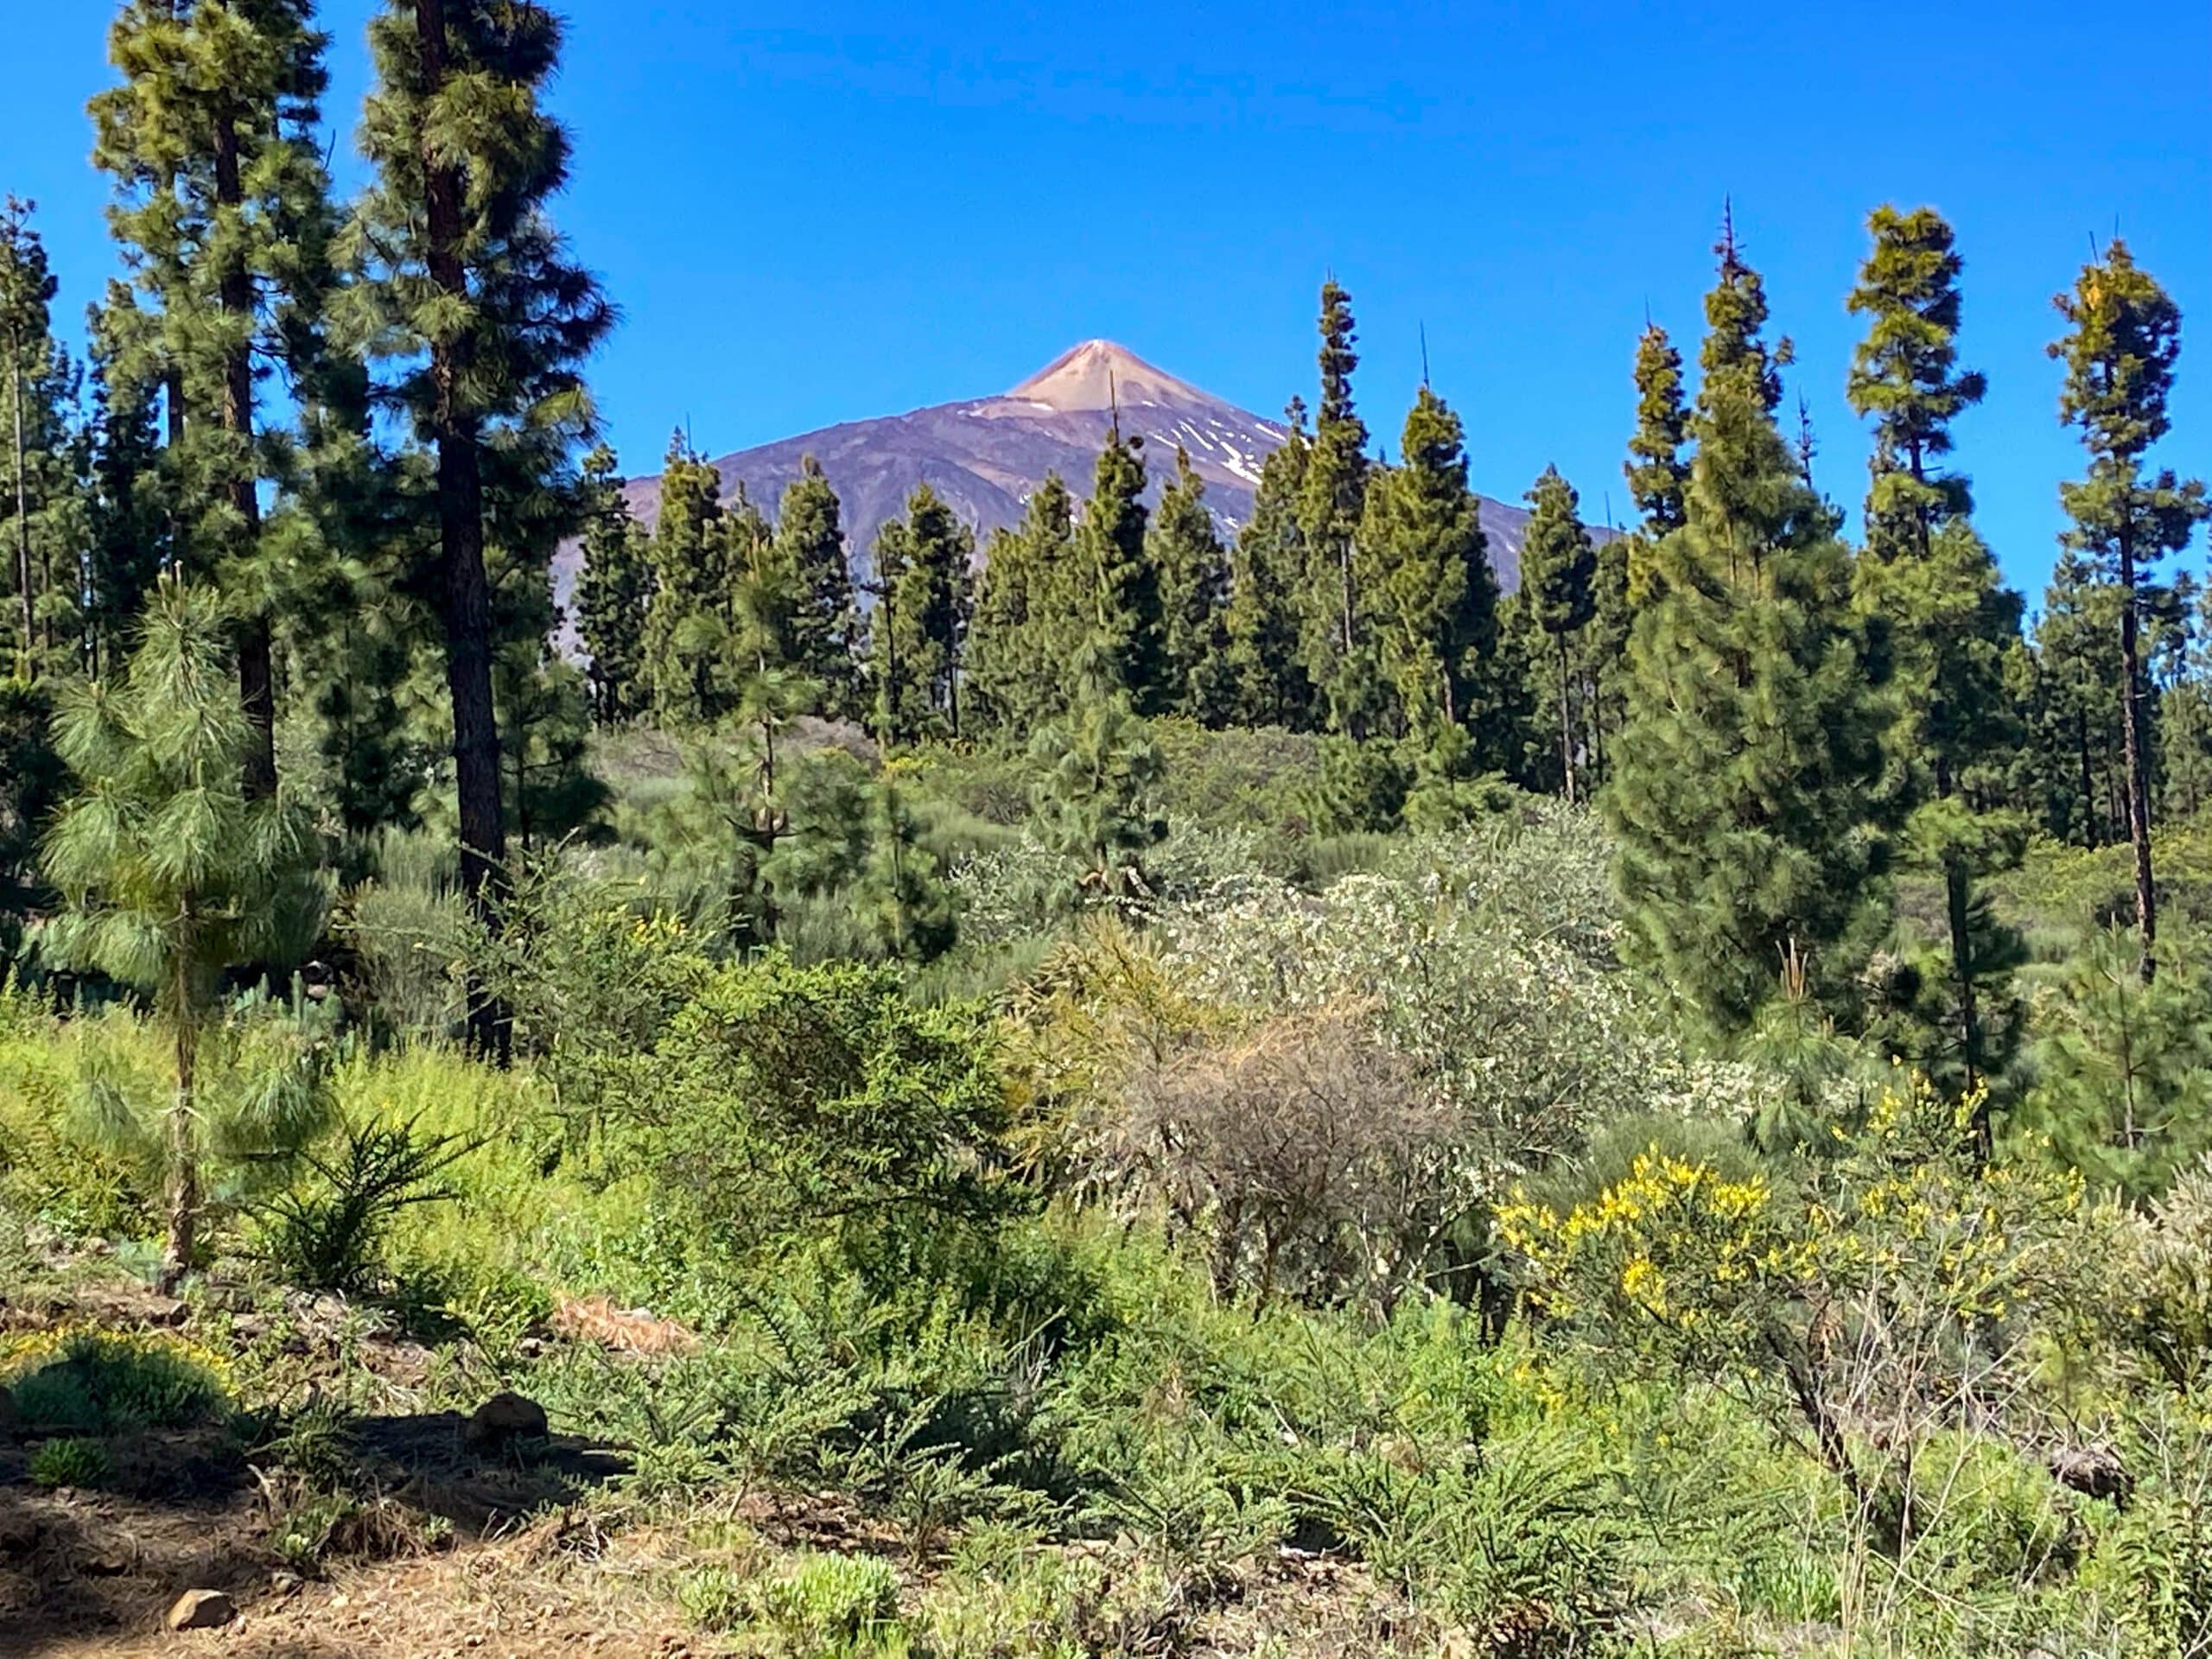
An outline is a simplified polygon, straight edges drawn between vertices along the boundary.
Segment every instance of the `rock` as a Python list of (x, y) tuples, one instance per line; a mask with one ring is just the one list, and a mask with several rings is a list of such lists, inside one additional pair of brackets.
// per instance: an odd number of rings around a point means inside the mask
[(156, 1328), (177, 1329), (188, 1322), (191, 1311), (188, 1304), (176, 1299), (156, 1297), (145, 1309), (143, 1316), (145, 1324)]
[(541, 1405), (512, 1391), (503, 1391), (489, 1398), (473, 1413), (463, 1427), (463, 1443), (478, 1451), (499, 1448), (518, 1438), (544, 1438), (550, 1432), (547, 1414)]
[(230, 1597), (222, 1592), (207, 1589), (188, 1590), (171, 1607), (164, 1622), (171, 1631), (215, 1629), (229, 1624), (235, 1618), (237, 1610)]

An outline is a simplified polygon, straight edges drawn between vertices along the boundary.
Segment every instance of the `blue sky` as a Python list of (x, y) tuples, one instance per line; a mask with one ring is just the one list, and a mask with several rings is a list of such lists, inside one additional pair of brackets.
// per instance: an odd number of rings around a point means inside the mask
[[(2051, 297), (2115, 223), (2190, 316), (2170, 460), (2187, 469), (2212, 457), (2212, 4), (2151, 0), (2126, 11), (2041, 0), (1718, 6), (1413, 4), (1066, 7), (569, 0), (570, 52), (553, 102), (577, 134), (575, 181), (559, 218), (626, 314), (593, 376), (609, 432), (632, 471), (650, 468), (679, 421), (713, 454), (836, 422), (1004, 389), (1080, 338), (1110, 336), (1183, 378), (1267, 414), (1310, 386), (1315, 289), (1330, 270), (1353, 291), (1363, 337), (1362, 412), (1389, 448), (1419, 377), (1423, 325), (1437, 386), (1465, 415), (1477, 486), (1512, 499), (1552, 461), (1580, 485), (1592, 516), (1626, 511), (1618, 469), (1630, 411), (1628, 365), (1647, 307), (1693, 353), (1723, 195), (1761, 270), (1817, 428), (1821, 486), (1855, 505), (1866, 445), (1841, 397), (1855, 327), (1843, 309), (1872, 206), (1930, 201), (1954, 219), (1968, 264), (1964, 351), (1993, 390), (1959, 431), (1986, 530), (2014, 582), (2038, 593), (2059, 523), (2055, 488), (2079, 454), (2056, 423)], [(9, 19), (10, 107), (0, 121), (0, 188), (37, 198), (73, 320), (111, 271), (82, 102), (106, 81), (104, 0), (25, 0)], [(366, 72), (361, 31), (375, 0), (326, 0), (342, 177)]]

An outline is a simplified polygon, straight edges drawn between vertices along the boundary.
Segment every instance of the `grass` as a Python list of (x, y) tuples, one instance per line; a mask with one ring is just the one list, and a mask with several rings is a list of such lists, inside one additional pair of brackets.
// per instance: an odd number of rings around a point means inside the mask
[(34, 1449), (28, 1467), (29, 1477), (35, 1484), (48, 1489), (68, 1488), (97, 1488), (105, 1483), (112, 1473), (112, 1462), (105, 1443), (99, 1440), (84, 1437), (66, 1437), (47, 1440)]

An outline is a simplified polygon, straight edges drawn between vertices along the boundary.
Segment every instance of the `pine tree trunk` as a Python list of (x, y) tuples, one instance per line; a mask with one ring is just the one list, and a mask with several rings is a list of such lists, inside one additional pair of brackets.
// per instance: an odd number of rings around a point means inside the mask
[(170, 1294), (189, 1268), (195, 1244), (200, 1195), (194, 1095), (197, 1029), (185, 980), (187, 970), (180, 959), (175, 1011), (175, 1090), (166, 1128), (168, 1182), (166, 1230), (163, 1260), (157, 1283), (162, 1294)]
[(2078, 764), (2083, 817), (2082, 832), (2084, 844), (2093, 850), (2101, 844), (2098, 826), (2098, 806), (2088, 731), (2088, 716), (2085, 709), (2077, 713), (2076, 728)]
[[(255, 741), (245, 759), (244, 785), (248, 798), (264, 798), (275, 792), (276, 779), (274, 739), (273, 668), (270, 624), (257, 604), (238, 626), (238, 659), (241, 698)], [(222, 424), (238, 446), (228, 488), (232, 505), (239, 520), (242, 551), (250, 559), (258, 548), (262, 519), (251, 456), (254, 436), (253, 380), (250, 343), (241, 334), (225, 362)], [(216, 118), (213, 149), (216, 196), (219, 207), (236, 211), (243, 207), (237, 128), (227, 110)], [(251, 276), (234, 251), (219, 280), (219, 305), (234, 324), (251, 318), (255, 305)]]
[(2119, 574), (2122, 607), (2120, 628), (2124, 753), (2126, 777), (2126, 803), (2129, 833), (2133, 848), (2140, 946), (2139, 976), (2147, 984), (2155, 973), (2156, 910), (2150, 838), (2146, 772), (2140, 729), (2139, 632), (2132, 530), (2124, 526), (2119, 539)]
[(11, 328), (10, 335), (10, 380), (12, 390), (14, 477), (17, 548), (16, 557), (22, 632), (22, 671), (26, 679), (35, 677), (35, 616), (27, 493), (22, 355), (20, 333)]
[[(431, 349), (440, 551), (438, 590), (446, 639), (447, 679), (453, 718), (462, 889), (479, 924), (496, 931), (505, 848), (499, 745), (493, 696), (489, 590), (484, 556), (483, 494), (478, 422), (458, 405), (457, 390), (470, 369), (471, 341), (465, 332), (435, 340)], [(468, 303), (467, 277), (461, 251), (464, 229), (463, 181), (459, 171), (426, 143), (424, 155), (430, 282), (457, 305)], [(416, 0), (417, 41), (423, 85), (435, 99), (446, 80), (445, 0)], [(504, 1059), (512, 1047), (512, 1016), (481, 985), (471, 985), (468, 995), (471, 1041), (479, 1052)]]
[[(1981, 1081), (1980, 1066), (1982, 1046), (1970, 931), (1972, 877), (1965, 861), (1954, 856), (1945, 860), (1946, 909), (1957, 1003), (1966, 1092), (1971, 1096)], [(1978, 1154), (1986, 1162), (1993, 1150), (1988, 1103), (1986, 1098), (1975, 1102), (1973, 1129)], [(1938, 799), (1950, 799), (1955, 790), (1948, 757), (1939, 755), (1936, 764), (1936, 792)]]
[(1554, 635), (1558, 651), (1561, 756), (1565, 795), (1567, 804), (1571, 805), (1576, 802), (1576, 785), (1573, 752), (1573, 729), (1569, 694), (1566, 633), (1562, 632)]

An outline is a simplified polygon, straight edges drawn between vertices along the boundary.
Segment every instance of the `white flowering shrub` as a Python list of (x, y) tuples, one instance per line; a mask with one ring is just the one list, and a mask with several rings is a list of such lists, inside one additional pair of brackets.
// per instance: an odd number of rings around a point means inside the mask
[[(1249, 874), (1155, 907), (1143, 932), (1088, 935), (1054, 972), (1058, 991), (1035, 1052), (1074, 1103), (1090, 1187), (1166, 1205), (1173, 1219), (1206, 1233), (1219, 1280), (1325, 1300), (1354, 1297), (1386, 1306), (1418, 1283), (1477, 1291), (1485, 1278), (1489, 1211), (1518, 1180), (1581, 1148), (1592, 1126), (1684, 1089), (1689, 1079), (1679, 1051), (1621, 974), (1606, 968), (1603, 910), (1579, 874), (1555, 875), (1554, 891), (1578, 896), (1552, 912), (1535, 895), (1545, 840), (1571, 839), (1580, 827), (1563, 817), (1497, 840), (1503, 872), (1486, 867), (1480, 841), (1429, 842), (1389, 873), (1344, 875), (1318, 894)], [(1127, 1034), (1109, 1063), (1100, 1061), (1101, 1035)]]

